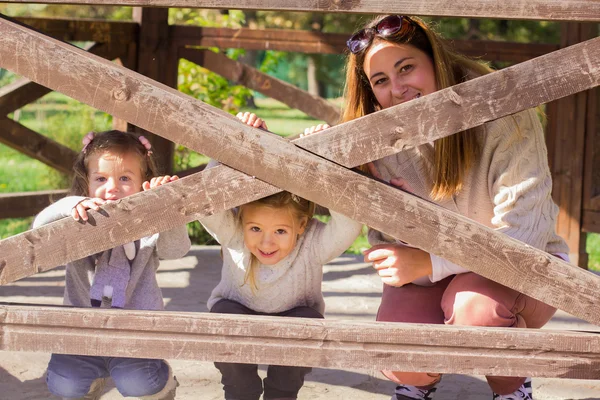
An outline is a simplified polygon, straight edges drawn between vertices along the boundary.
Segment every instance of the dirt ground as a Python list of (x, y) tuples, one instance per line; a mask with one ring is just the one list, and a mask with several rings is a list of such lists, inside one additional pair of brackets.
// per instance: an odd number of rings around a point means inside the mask
[[(327, 307), (325, 318), (374, 321), (381, 293), (381, 283), (369, 265), (362, 262), (362, 257), (344, 255), (325, 266), (323, 289)], [(218, 282), (220, 275), (219, 247), (195, 246), (187, 256), (179, 260), (162, 262), (159, 272), (159, 283), (163, 289), (167, 310), (207, 312), (206, 304), (211, 290)], [(328, 399), (346, 399), (377, 400), (390, 399), (394, 386), (376, 371), (366, 371), (357, 366), (357, 370), (343, 370), (315, 369), (307, 377), (306, 382), (299, 395), (299, 400)], [(46, 353), (0, 352), (0, 400), (24, 400), (55, 399), (47, 390), (45, 382), (45, 371), (50, 355)], [(171, 364), (181, 384), (177, 393), (177, 400), (212, 400), (223, 399), (219, 373), (210, 362), (172, 360)], [(64, 269), (56, 269), (20, 281), (12, 285), (0, 287), (0, 302), (11, 302), (41, 304), (61, 304), (64, 281)], [(533, 378), (534, 398), (538, 400), (594, 399), (600, 400), (600, 381)], [(446, 375), (439, 387), (436, 400), (491, 400), (492, 394), (483, 377), (474, 376)], [(546, 328), (593, 331), (600, 332), (600, 328), (581, 321), (560, 311)], [(122, 398), (114, 387), (109, 386), (102, 400), (113, 400)]]

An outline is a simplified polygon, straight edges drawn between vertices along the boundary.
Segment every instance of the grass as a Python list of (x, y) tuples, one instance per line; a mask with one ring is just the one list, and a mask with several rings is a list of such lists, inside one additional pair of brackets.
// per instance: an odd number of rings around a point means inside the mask
[[(90, 130), (100, 131), (110, 129), (111, 117), (53, 91), (39, 102), (24, 107), (19, 116), (19, 122), (32, 129), (72, 148), (79, 152), (81, 137)], [(0, 144), (0, 193), (5, 193), (67, 188), (69, 183), (66, 177), (53, 169), (12, 149)], [(300, 111), (290, 109), (282, 103), (271, 99), (256, 99), (259, 109), (245, 109), (241, 110), (256, 113), (259, 117), (263, 118), (272, 132), (285, 136), (301, 133), (306, 128), (323, 122), (310, 117)], [(0, 238), (4, 239), (29, 229), (32, 218), (0, 220)], [(586, 243), (589, 256), (589, 268), (600, 272), (600, 234), (588, 234)], [(179, 164), (184, 166), (178, 169), (196, 166), (206, 162), (206, 156), (191, 152)], [(348, 251), (357, 254), (369, 247), (365, 232), (354, 243)], [(197, 226), (192, 226), (189, 231), (193, 236), (205, 238)]]

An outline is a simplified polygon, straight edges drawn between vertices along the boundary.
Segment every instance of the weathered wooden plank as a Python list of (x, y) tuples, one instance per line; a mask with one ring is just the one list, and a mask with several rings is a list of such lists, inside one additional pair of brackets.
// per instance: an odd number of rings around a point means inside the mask
[[(100, 213), (91, 213), (91, 223), (82, 224), (68, 218), (0, 241), (0, 285), (8, 283), (55, 267), (100, 251), (115, 247), (124, 237), (139, 238), (176, 227), (198, 219), (202, 215), (207, 215), (273, 194), (279, 190), (254, 178), (224, 166), (220, 166), (203, 172), (197, 173), (151, 191), (137, 194), (105, 206)], [(148, 217), (152, 215), (152, 223), (148, 223)], [(212, 184), (220, 181), (219, 188)]]
[(45, 18), (23, 17), (15, 17), (14, 19), (33, 28), (57, 39), (70, 42), (77, 41), (83, 42), (88, 41), (109, 44), (116, 47), (136, 40), (139, 28), (137, 23), (129, 21), (114, 21), (91, 19), (77, 19)]
[(552, 377), (586, 379), (600, 379), (600, 334), (590, 333), (506, 328), (464, 327), (436, 325), (323, 320), (200, 313), (135, 311), (131, 310), (97, 310), (0, 304), (0, 350), (127, 357), (139, 357), (322, 367), (328, 368), (377, 369), (487, 375)]
[(292, 108), (300, 110), (317, 119), (325, 121), (331, 125), (338, 124), (340, 117), (339, 108), (320, 97), (311, 94), (288, 83), (263, 73), (254, 68), (231, 59), (224, 55), (207, 50), (200, 50), (188, 48), (179, 49), (179, 56), (213, 71), (234, 82), (245, 86), (284, 103)]
[[(347, 53), (346, 41), (351, 34), (327, 33), (315, 31), (284, 30), (274, 29), (253, 29), (243, 28), (237, 29), (171, 25), (171, 38), (180, 45), (187, 45), (224, 48), (243, 48), (249, 50), (273, 50), (308, 53), (337, 54)], [(559, 46), (552, 44), (520, 43), (478, 40), (453, 40), (452, 44), (459, 53), (474, 57), (479, 57), (488, 61), (497, 61), (520, 62), (558, 50)]]
[[(469, 81), (418, 99), (378, 112), (374, 118), (362, 118), (351, 124), (342, 124), (327, 130), (327, 134), (319, 135), (319, 141), (312, 141), (308, 147), (300, 139), (298, 146), (349, 167), (366, 163), (423, 143), (431, 142), (445, 136), (448, 131), (455, 132), (470, 128), (492, 120), (600, 85), (600, 38), (595, 38)], [(435, 116), (431, 116), (432, 110), (436, 110)], [(368, 156), (364, 149), (369, 149)]]
[[(515, 0), (500, 2), (493, 0), (466, 0), (459, 2), (451, 2), (444, 0), (364, 0), (360, 1), (352, 0), (305, 1), (289, 0), (247, 0), (243, 2), (230, 0), (43, 0), (49, 4), (72, 4), (134, 6), (141, 7), (177, 7), (256, 10), (356, 13), (374, 13), (379, 14), (398, 13), (403, 15), (448, 16), (483, 18), (549, 20), (584, 21), (600, 21), (600, 4), (595, 0)], [(32, 0), (8, 0), (7, 3), (27, 3)]]
[[(38, 99), (51, 92), (52, 90), (29, 80), (24, 77), (12, 83), (4, 86), (0, 88), (0, 116), (4, 116)], [(94, 44), (86, 48), (91, 54), (95, 54), (103, 58), (112, 59), (119, 57), (123, 51), (115, 50), (115, 47), (110, 47), (104, 44)]]
[[(502, 234), (406, 193), (348, 170), (334, 163), (297, 149), (293, 144), (277, 136), (242, 124), (232, 116), (119, 66), (6, 21), (0, 21), (0, 55), (7, 53), (13, 57), (0, 57), (2, 66), (28, 77), (34, 77), (44, 84), (90, 105), (113, 114), (254, 176), (258, 176), (275, 186), (290, 191), (453, 262), (460, 264), (488, 278), (560, 308), (592, 323), (600, 324), (600, 278)], [(111, 219), (95, 215), (95, 225), (102, 221), (103, 227), (76, 229), (77, 223), (68, 219), (8, 239), (0, 243), (0, 282), (4, 283), (143, 236), (143, 229), (137, 227), (150, 215), (159, 216), (156, 224), (147, 230), (162, 231), (198, 217), (250, 201), (248, 195), (227, 201), (219, 200), (232, 194), (222, 192), (232, 180), (239, 186), (246, 178), (255, 183), (242, 186), (241, 194), (260, 186), (262, 195), (281, 190), (236, 172), (227, 179), (213, 178), (219, 185), (212, 186), (204, 199), (189, 201), (194, 189), (165, 198), (171, 190), (183, 190), (184, 180), (124, 199), (105, 208)], [(556, 65), (543, 71), (556, 72), (562, 81), (572, 84), (569, 88), (547, 90), (555, 94), (597, 85), (600, 66), (594, 62), (596, 55), (590, 51), (600, 41), (593, 40), (562, 51), (572, 51), (575, 59), (581, 52), (590, 65), (584, 63), (577, 76), (563, 75), (563, 70)], [(425, 97), (450, 96), (449, 111), (468, 101), (451, 88)], [(379, 113), (344, 125), (348, 132), (361, 123), (378, 121)], [(443, 135), (466, 128), (449, 124), (439, 125)], [(379, 127), (376, 123), (348, 135), (348, 139)], [(28, 51), (35, 50), (41, 60), (23, 58), (29, 53), (22, 52), (24, 42)], [(512, 87), (499, 92), (519, 102)], [(321, 135), (316, 135), (293, 142), (309, 144)], [(492, 103), (479, 98), (491, 107), (488, 114), (499, 118)], [(61, 232), (63, 241), (49, 239), (52, 232)], [(336, 162), (345, 157), (344, 152), (336, 152), (331, 158)], [(416, 100), (405, 105), (423, 106)], [(455, 112), (455, 119), (468, 118)], [(371, 154), (371, 148), (366, 146), (365, 154)], [(72, 240), (66, 240), (65, 235), (72, 235)], [(144, 196), (149, 204), (144, 206)]]
[(0, 119), (0, 142), (48, 165), (66, 174), (71, 174), (76, 156), (76, 152), (67, 147), (48, 138), (6, 117)]
[(67, 195), (68, 190), (59, 190), (51, 190), (34, 192), (0, 193), (0, 219), (7, 218), (20, 218), (33, 216), (49, 205), (53, 202)]

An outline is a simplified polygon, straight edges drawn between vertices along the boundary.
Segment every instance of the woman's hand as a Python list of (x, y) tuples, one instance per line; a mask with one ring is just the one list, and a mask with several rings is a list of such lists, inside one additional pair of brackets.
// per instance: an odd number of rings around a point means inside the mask
[(179, 177), (175, 175), (171, 176), (167, 175), (165, 176), (161, 176), (152, 178), (150, 182), (146, 181), (142, 184), (142, 187), (144, 191), (150, 190), (167, 183), (175, 181), (179, 179)]
[(421, 277), (432, 275), (432, 266), (429, 253), (419, 249), (402, 245), (388, 244), (374, 246), (364, 252), (364, 262), (373, 262), (373, 266), (377, 271), (383, 282), (388, 285), (398, 287), (408, 284)]
[(105, 204), (107, 201), (103, 199), (99, 198), (86, 198), (80, 202), (71, 209), (71, 215), (73, 219), (77, 221), (81, 220), (86, 221), (88, 220), (87, 210), (90, 209), (97, 211), (99, 210), (101, 205)]
[(245, 112), (244, 113), (240, 112), (235, 116), (239, 119), (244, 123), (250, 126), (261, 129), (266, 130), (268, 130), (267, 126), (264, 120), (263, 120), (253, 113)]
[(330, 128), (331, 127), (327, 124), (318, 124), (318, 125), (307, 128), (304, 131), (304, 133), (301, 133), (300, 136), (301, 138), (307, 136), (311, 135), (320, 131)]

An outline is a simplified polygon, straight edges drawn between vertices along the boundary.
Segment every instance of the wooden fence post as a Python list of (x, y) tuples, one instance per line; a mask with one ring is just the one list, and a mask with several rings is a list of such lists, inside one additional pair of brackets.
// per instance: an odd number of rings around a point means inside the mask
[[(569, 256), (572, 263), (587, 269), (588, 257), (586, 250), (586, 234), (582, 230), (584, 191), (583, 179), (584, 173), (586, 137), (592, 134), (586, 115), (588, 111), (588, 102), (594, 91), (584, 91), (558, 100), (548, 104), (547, 112), (548, 116), (547, 136), (548, 152), (549, 161), (553, 179), (553, 198), (560, 208), (557, 224), (557, 233), (566, 240), (570, 250)], [(561, 30), (561, 47), (567, 47), (592, 38), (596, 36), (597, 24), (572, 23), (562, 23)]]
[[(128, 67), (154, 80), (174, 88), (177, 88), (177, 71), (178, 61), (175, 50), (171, 48), (170, 43), (168, 19), (168, 8), (146, 8), (136, 7), (133, 11), (133, 19), (140, 24), (137, 51), (137, 64), (134, 68)], [(155, 158), (160, 171), (165, 174), (172, 174), (173, 164), (174, 143), (166, 139), (136, 127), (134, 131), (144, 135), (151, 141)]]

